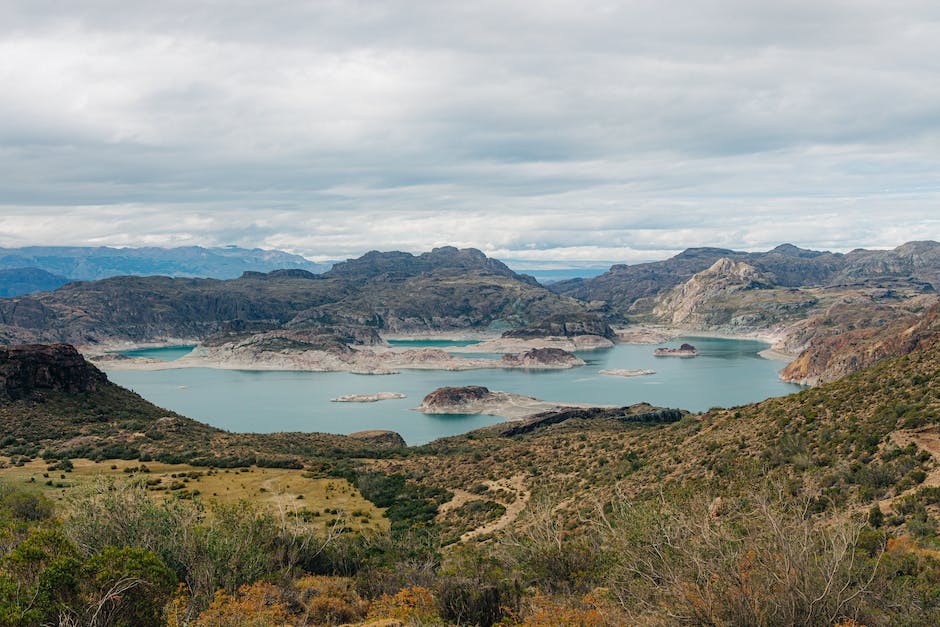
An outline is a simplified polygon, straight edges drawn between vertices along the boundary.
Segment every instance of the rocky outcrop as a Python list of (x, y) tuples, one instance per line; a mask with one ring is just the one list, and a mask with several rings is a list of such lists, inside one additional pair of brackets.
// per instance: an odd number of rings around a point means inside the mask
[(332, 402), (359, 402), (363, 403), (368, 402), (377, 402), (383, 400), (403, 399), (407, 397), (404, 393), (390, 392), (379, 392), (381, 393), (365, 394), (353, 394), (340, 396), (336, 398), (331, 399)]
[(502, 361), (507, 365), (515, 367), (532, 368), (550, 367), (555, 368), (567, 368), (586, 365), (584, 361), (568, 351), (556, 348), (535, 348), (525, 352), (513, 355), (507, 354), (502, 357)]
[(204, 346), (221, 346), (234, 343), (255, 344), (258, 350), (278, 351), (287, 349), (296, 350), (317, 350), (347, 352), (350, 346), (370, 346), (379, 345), (384, 342), (374, 328), (352, 325), (314, 325), (304, 328), (295, 328), (266, 330), (264, 325), (250, 325), (236, 324), (210, 336), (203, 341)]
[(656, 370), (644, 369), (605, 369), (599, 371), (599, 374), (614, 376), (618, 376), (628, 378), (642, 376), (646, 376), (656, 374)]
[(540, 413), (530, 417), (524, 424), (509, 427), (502, 432), (503, 437), (510, 437), (530, 433), (538, 429), (575, 419), (586, 420), (597, 420), (602, 419), (641, 424), (663, 424), (677, 422), (689, 413), (676, 409), (664, 409), (656, 408), (646, 403), (641, 403), (632, 406), (613, 408), (596, 407), (582, 408), (568, 408)]
[(705, 328), (729, 323), (734, 312), (717, 305), (720, 300), (740, 291), (765, 289), (771, 287), (770, 281), (754, 267), (744, 262), (722, 257), (706, 270), (695, 275), (685, 283), (674, 288), (660, 298), (653, 310), (653, 314), (668, 324), (692, 328)]
[(75, 393), (95, 391), (108, 380), (104, 374), (86, 361), (74, 347), (64, 344), (51, 345), (21, 345), (0, 347), (0, 400), (18, 400), (28, 398), (44, 391)]
[(616, 339), (616, 333), (604, 319), (596, 315), (585, 313), (584, 314), (549, 317), (537, 323), (504, 332), (502, 337), (509, 338), (566, 337), (587, 336), (597, 336), (612, 340)]
[(871, 366), (885, 359), (911, 353), (940, 333), (940, 304), (935, 304), (918, 315), (910, 315), (885, 324), (869, 326), (835, 335), (814, 338), (801, 354), (781, 371), (780, 378), (786, 381), (810, 385), (826, 383)]
[(396, 432), (387, 430), (369, 430), (351, 433), (347, 436), (350, 438), (363, 441), (376, 446), (391, 448), (402, 448), (406, 446), (406, 442), (401, 435)]
[(481, 386), (467, 386), (463, 387), (442, 387), (428, 394), (416, 410), (428, 414), (483, 414), (503, 417), (509, 420), (520, 420), (541, 412), (552, 411), (563, 408), (588, 407), (588, 405), (572, 403), (568, 404), (553, 403), (522, 395), (490, 390)]
[(471, 409), (483, 401), (492, 400), (497, 396), (487, 388), (482, 386), (470, 386), (456, 387), (449, 386), (439, 388), (425, 396), (420, 407), (422, 412), (427, 413), (449, 414), (460, 413), (476, 413)]
[(666, 347), (658, 348), (653, 351), (653, 355), (659, 357), (694, 357), (699, 354), (697, 349), (692, 344), (684, 343), (677, 348), (668, 348)]

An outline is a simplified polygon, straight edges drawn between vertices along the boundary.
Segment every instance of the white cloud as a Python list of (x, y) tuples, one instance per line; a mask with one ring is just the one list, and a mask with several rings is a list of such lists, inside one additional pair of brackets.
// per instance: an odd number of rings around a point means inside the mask
[(38, 0), (0, 5), (0, 240), (0, 244), (236, 244), (285, 248), (319, 258), (342, 258), (373, 249), (425, 250), (439, 244), (474, 246), (504, 257), (531, 261), (644, 260), (698, 244), (762, 250), (783, 242), (840, 250), (940, 237), (937, 206), (940, 195), (940, 10), (934, 2), (804, 1), (770, 4), (738, 0), (602, 3), (548, 2), (277, 2), (132, 2)]

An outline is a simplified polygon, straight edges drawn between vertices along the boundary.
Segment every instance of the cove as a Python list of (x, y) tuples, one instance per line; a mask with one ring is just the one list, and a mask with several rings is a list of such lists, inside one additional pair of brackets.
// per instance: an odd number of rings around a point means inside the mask
[[(696, 411), (744, 404), (799, 391), (803, 386), (781, 382), (776, 375), (782, 363), (763, 359), (757, 354), (769, 345), (756, 341), (687, 337), (671, 343), (692, 342), (700, 351), (698, 358), (653, 357), (654, 346), (622, 344), (606, 350), (577, 353), (588, 365), (578, 368), (556, 371), (505, 369), (458, 371), (404, 370), (394, 375), (361, 375), (338, 372), (238, 371), (197, 368), (156, 371), (112, 371), (107, 374), (113, 382), (131, 389), (153, 403), (225, 430), (242, 432), (312, 431), (343, 434), (370, 429), (388, 429), (400, 433), (411, 446), (504, 421), (499, 417), (478, 415), (432, 416), (412, 411), (426, 394), (441, 386), (481, 385), (496, 390), (528, 395), (547, 401), (589, 403), (601, 405), (627, 405), (644, 401), (655, 405)], [(404, 392), (409, 398), (367, 403), (334, 403), (329, 400), (342, 395), (384, 392)], [(654, 369), (657, 374), (630, 378), (598, 374), (602, 369)]]

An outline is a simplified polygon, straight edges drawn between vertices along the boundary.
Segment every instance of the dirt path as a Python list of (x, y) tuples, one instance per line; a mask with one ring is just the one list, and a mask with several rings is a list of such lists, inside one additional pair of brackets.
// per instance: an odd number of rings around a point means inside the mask
[(940, 487), (940, 428), (933, 426), (913, 430), (902, 430), (893, 432), (890, 436), (893, 443), (902, 448), (906, 447), (913, 443), (920, 449), (930, 453), (933, 457), (935, 465), (921, 484), (906, 490), (892, 498), (879, 501), (879, 507), (884, 511), (892, 510), (894, 502), (899, 499), (915, 492), (922, 487)]
[(480, 536), (492, 533), (502, 529), (513, 523), (527, 504), (531, 495), (530, 491), (525, 487), (525, 475), (516, 475), (507, 479), (501, 479), (494, 481), (484, 481), (483, 483), (489, 487), (489, 492), (494, 493), (501, 489), (515, 496), (512, 502), (507, 504), (501, 499), (492, 498), (488, 499), (459, 489), (452, 489), (453, 498), (439, 508), (439, 516), (453, 509), (458, 508), (470, 500), (486, 499), (501, 504), (506, 508), (502, 517), (466, 532), (461, 536), (460, 541), (464, 542)]

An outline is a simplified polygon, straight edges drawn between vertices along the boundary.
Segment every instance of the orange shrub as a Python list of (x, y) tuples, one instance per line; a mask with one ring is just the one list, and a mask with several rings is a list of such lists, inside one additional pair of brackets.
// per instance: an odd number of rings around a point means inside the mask
[(287, 610), (276, 587), (266, 582), (256, 582), (255, 584), (241, 586), (234, 595), (229, 595), (221, 590), (217, 591), (214, 599), (207, 609), (201, 613), (191, 625), (197, 627), (267, 627), (286, 624), (288, 616)]
[(413, 621), (425, 624), (443, 622), (437, 611), (437, 604), (433, 594), (429, 589), (417, 586), (411, 586), (403, 589), (393, 595), (385, 594), (373, 601), (369, 608), (368, 619), (395, 619), (403, 621)]

